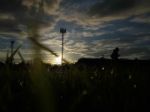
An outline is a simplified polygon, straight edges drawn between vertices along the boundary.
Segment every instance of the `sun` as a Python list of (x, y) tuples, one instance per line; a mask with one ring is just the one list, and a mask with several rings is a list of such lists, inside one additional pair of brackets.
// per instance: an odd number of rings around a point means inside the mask
[(55, 62), (57, 65), (61, 65), (62, 64), (61, 60), (61, 56), (55, 58)]

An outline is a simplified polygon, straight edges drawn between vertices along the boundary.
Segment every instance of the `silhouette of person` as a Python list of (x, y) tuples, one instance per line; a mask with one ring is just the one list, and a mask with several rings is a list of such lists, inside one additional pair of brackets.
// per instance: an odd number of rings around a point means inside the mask
[(119, 54), (119, 48), (117, 46), (113, 51), (111, 55), (111, 57), (113, 60), (117, 60), (118, 59), (120, 55)]

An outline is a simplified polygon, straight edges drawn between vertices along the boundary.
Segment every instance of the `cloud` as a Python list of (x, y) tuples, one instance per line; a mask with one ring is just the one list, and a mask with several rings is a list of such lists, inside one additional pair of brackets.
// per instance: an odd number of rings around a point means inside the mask
[[(118, 20), (109, 21), (99, 26), (97, 25), (87, 25), (82, 26), (74, 24), (75, 30), (72, 31), (67, 33), (68, 37), (64, 39), (67, 39), (68, 44), (69, 44), (66, 50), (68, 51), (70, 56), (71, 55), (73, 54), (77, 56), (75, 57), (86, 57), (84, 56), (91, 57), (98, 57), (104, 55), (108, 57), (110, 57), (110, 55), (112, 51), (115, 47), (119, 47), (125, 51), (126, 51), (126, 53), (122, 53), (122, 57), (129, 56), (127, 57), (131, 58), (130, 54), (126, 54), (128, 50), (132, 51), (131, 54), (133, 57), (133, 54), (137, 54), (137, 57), (141, 57), (140, 53), (143, 52), (145, 53), (142, 53), (146, 55), (145, 56), (146, 57), (150, 56), (146, 52), (150, 52), (150, 51), (146, 50), (149, 46), (149, 26), (150, 28), (149, 24), (137, 22), (132, 21), (133, 19), (143, 15), (144, 14), (140, 14), (140, 15), (130, 17)], [(82, 43), (84, 47), (81, 47), (81, 49), (75, 46), (80, 40), (80, 46)], [(65, 24), (73, 24), (69, 21), (68, 23), (66, 19)], [(134, 50), (135, 46), (138, 52), (134, 52), (133, 48)], [(90, 38), (83, 38), (85, 37), (92, 37)], [(144, 55), (143, 57), (141, 58), (144, 58)], [(92, 43), (95, 42), (94, 44)]]
[(144, 14), (135, 16), (134, 18), (129, 21), (133, 22), (138, 23), (143, 23), (150, 24), (150, 13), (146, 13)]
[(16, 25), (16, 21), (12, 20), (7, 21), (9, 20), (0, 20), (0, 31), (3, 32), (1, 31), (12, 32), (19, 32), (19, 30)]
[[(149, 2), (145, 0), (140, 4), (144, 4), (143, 5), (136, 5), (140, 3), (134, 0), (122, 0), (105, 0), (107, 1), (102, 0), (82, 0), (81, 1), (77, 0), (61, 0), (59, 3), (57, 10), (55, 10), (55, 15), (57, 15), (56, 21), (55, 21), (56, 23), (62, 20), (70, 22), (74, 22), (74, 23), (83, 27), (85, 26), (92, 27), (92, 26), (96, 28), (98, 25), (99, 27), (107, 22), (115, 20), (118, 20), (128, 18), (128, 17), (133, 15), (134, 14), (139, 14), (139, 12), (143, 12), (144, 14), (145, 10), (148, 11), (149, 11), (149, 7), (148, 5), (144, 5), (147, 4), (144, 2)], [(102, 14), (101, 10), (99, 10), (95, 9), (95, 13), (91, 11), (95, 6), (96, 5), (100, 5), (104, 6), (102, 7), (107, 9), (106, 4), (108, 4), (103, 2), (108, 2), (108, 1), (112, 1), (109, 3), (110, 7), (112, 4), (115, 5), (119, 4), (124, 5), (126, 5), (123, 7), (127, 7), (124, 10), (124, 8), (117, 12), (114, 11), (115, 14), (112, 14), (110, 9), (110, 13), (106, 14)], [(127, 8), (129, 8), (130, 9), (129, 13), (128, 11), (127, 13)], [(138, 8), (134, 9), (136, 8), (134, 7), (139, 7), (139, 9)], [(141, 9), (140, 6), (141, 6), (143, 7)], [(133, 4), (134, 5), (131, 5), (129, 4)], [(130, 2), (132, 1), (133, 3)], [(113, 7), (115, 7), (114, 5)], [(130, 13), (131, 12), (133, 13)], [(114, 16), (115, 15), (117, 16)], [(128, 6), (129, 5), (129, 7)]]
[[(1, 0), (0, 3), (0, 20), (1, 25), (3, 22), (3, 20), (6, 24), (0, 27), (7, 26), (7, 22), (10, 23), (10, 21), (11, 21), (13, 25), (12, 26), (16, 27), (20, 24), (24, 25), (35, 24), (39, 25), (40, 27), (45, 26), (43, 27), (49, 26), (54, 22), (54, 18), (52, 18), (56, 16), (52, 16), (47, 12), (53, 11), (49, 9), (55, 9), (55, 7), (59, 0), (10, 0)], [(11, 15), (11, 18), (7, 18), (6, 19), (7, 15)], [(5, 19), (4, 17), (5, 15)], [(12, 19), (13, 17), (13, 21)]]
[(134, 15), (144, 14), (145, 13), (150, 12), (150, 8), (149, 7), (150, 3), (149, 0), (101, 0), (83, 1), (83, 0), (79, 2), (79, 0), (62, 0), (59, 7), (61, 8), (58, 10), (59, 20), (63, 20), (77, 22), (75, 23), (84, 26), (88, 26), (86, 25), (93, 26), (106, 24), (104, 23), (110, 21), (124, 19)]
[[(7, 33), (14, 32), (19, 33), (24, 32), (28, 35), (25, 37), (30, 37), (29, 39), (34, 43), (32, 44), (39, 46), (44, 49), (47, 50), (49, 50), (52, 54), (56, 54), (54, 52), (44, 46), (41, 45), (38, 41), (40, 30), (46, 27), (49, 27), (55, 21), (54, 17), (56, 17), (49, 14), (52, 14), (49, 12), (53, 12), (56, 8), (57, 4), (59, 0), (10, 0), (1, 0), (0, 3), (0, 15), (6, 15), (4, 16), (0, 16), (0, 32)], [(7, 18), (7, 14), (12, 16), (12, 18)], [(12, 37), (14, 36), (9, 36)]]
[[(150, 10), (149, 6), (150, 4), (149, 0), (0, 0), (0, 38), (13, 38), (17, 37), (24, 38), (28, 36), (28, 28), (38, 29), (36, 31), (40, 34), (38, 39), (36, 38), (33, 40), (39, 40), (39, 42), (59, 53), (61, 49), (61, 36), (59, 33), (59, 28), (63, 26), (67, 28), (67, 32), (65, 36), (65, 49), (66, 53), (76, 59), (83, 56), (94, 57), (104, 54), (109, 56), (112, 49), (118, 46), (126, 48), (130, 47), (130, 49), (137, 45), (142, 45), (147, 42), (149, 42), (149, 14)], [(22, 33), (26, 36), (22, 37), (20, 33)], [(89, 38), (83, 38), (87, 36)], [(149, 48), (146, 45), (145, 48)]]
[(99, 2), (95, 4), (90, 8), (89, 13), (93, 15), (98, 14), (100, 16), (105, 16), (110, 15), (121, 12), (134, 7), (136, 4), (136, 0), (104, 0), (103, 2)]
[(12, 1), (8, 0), (1, 0), (0, 3), (0, 12), (7, 13), (15, 13), (16, 12), (24, 10), (23, 9), (22, 4), (22, 0), (10, 0)]
[(91, 49), (89, 50), (94, 51), (89, 54), (90, 55), (92, 55), (96, 57), (105, 56), (106, 58), (110, 58), (110, 56), (112, 52), (115, 47), (119, 47), (120, 48), (120, 52), (121, 58), (127, 58), (131, 59), (138, 58), (142, 59), (146, 58), (144, 59), (149, 59), (149, 56), (150, 50), (148, 46), (148, 42), (147, 44), (144, 43), (149, 41), (146, 40), (142, 42), (137, 41), (135, 40), (136, 41), (129, 43), (131, 42), (123, 42), (118, 39), (114, 39), (104, 40), (105, 39), (98, 41), (93, 41), (92, 44), (93, 44)]
[[(93, 15), (94, 17), (94, 15), (102, 17), (105, 16), (115, 16), (122, 15), (122, 16), (127, 14), (127, 15), (131, 14), (135, 14), (136, 11), (137, 13), (136, 9), (137, 11), (138, 9), (138, 14), (141, 10), (146, 11), (146, 10), (150, 11), (149, 5), (147, 4), (150, 4), (149, 0), (105, 0), (102, 2), (98, 2), (93, 5), (89, 10), (88, 14)], [(143, 8), (145, 9), (142, 9)]]

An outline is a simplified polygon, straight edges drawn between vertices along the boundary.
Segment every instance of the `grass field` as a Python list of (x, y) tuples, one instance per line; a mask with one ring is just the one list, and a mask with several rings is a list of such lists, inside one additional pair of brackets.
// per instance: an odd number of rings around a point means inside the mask
[(60, 66), (40, 65), (42, 66), (21, 65), (17, 65), (9, 66), (5, 65), (0, 67), (0, 112), (75, 112), (79, 111), (104, 112), (113, 112), (120, 111), (118, 112), (143, 111), (149, 111), (149, 86), (150, 65), (149, 61), (129, 61), (125, 62), (119, 61), (114, 62), (112, 61), (97, 65), (92, 65), (76, 64)]

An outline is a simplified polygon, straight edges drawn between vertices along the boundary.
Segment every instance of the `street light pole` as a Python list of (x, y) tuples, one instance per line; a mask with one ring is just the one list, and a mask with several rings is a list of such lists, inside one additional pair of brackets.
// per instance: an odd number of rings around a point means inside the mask
[(64, 47), (64, 34), (66, 33), (66, 29), (64, 28), (60, 28), (60, 33), (62, 33), (62, 47), (61, 60), (61, 64), (63, 64), (63, 59)]

